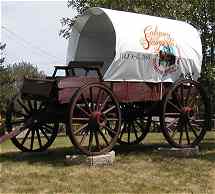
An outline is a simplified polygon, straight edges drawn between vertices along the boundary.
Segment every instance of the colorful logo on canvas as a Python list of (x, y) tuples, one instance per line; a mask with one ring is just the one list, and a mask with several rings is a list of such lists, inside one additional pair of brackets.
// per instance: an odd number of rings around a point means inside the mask
[(159, 30), (158, 26), (150, 26), (152, 25), (148, 26), (144, 29), (144, 35), (140, 40), (140, 42), (144, 49), (149, 51), (149, 52), (153, 54), (157, 54), (159, 57), (159, 62), (156, 62), (152, 64), (154, 68), (154, 70), (158, 72), (163, 75), (166, 75), (174, 72), (177, 70), (176, 61), (176, 50), (177, 52), (176, 42), (169, 32), (163, 32)]

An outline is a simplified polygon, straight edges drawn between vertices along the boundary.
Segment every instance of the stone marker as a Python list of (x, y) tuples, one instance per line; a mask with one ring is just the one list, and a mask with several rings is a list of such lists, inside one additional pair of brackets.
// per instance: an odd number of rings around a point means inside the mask
[(68, 164), (85, 164), (91, 166), (108, 166), (112, 165), (115, 159), (115, 153), (116, 152), (112, 151), (106, 154), (102, 155), (94, 156), (76, 155), (66, 155), (65, 162)]
[(187, 157), (198, 156), (200, 154), (199, 149), (199, 148), (197, 145), (196, 147), (190, 148), (171, 148), (159, 147), (158, 150), (160, 152), (168, 155), (169, 156), (183, 157)]

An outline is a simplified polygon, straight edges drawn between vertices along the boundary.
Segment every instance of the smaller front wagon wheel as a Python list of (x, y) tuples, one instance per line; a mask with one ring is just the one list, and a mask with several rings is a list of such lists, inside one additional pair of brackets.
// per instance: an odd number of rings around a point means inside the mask
[(70, 106), (68, 122), (67, 127), (67, 131), (71, 141), (81, 152), (87, 155), (98, 155), (103, 154), (111, 150), (117, 141), (118, 136), (120, 131), (121, 121), (121, 116), (119, 104), (116, 98), (108, 87), (100, 83), (92, 83), (80, 88), (74, 95), (71, 101)]
[(48, 149), (54, 141), (57, 135), (59, 124), (58, 122), (49, 121), (49, 119), (45, 119), (45, 115), (49, 118), (48, 113), (46, 115), (47, 108), (47, 103), (39, 100), (27, 99), (23, 98), (22, 94), (17, 94), (12, 100), (9, 104), (6, 115), (6, 126), (8, 133), (14, 130), (18, 130), (22, 131), (15, 137), (11, 138), (11, 140), (15, 146), (19, 149), (24, 152), (40, 152)]

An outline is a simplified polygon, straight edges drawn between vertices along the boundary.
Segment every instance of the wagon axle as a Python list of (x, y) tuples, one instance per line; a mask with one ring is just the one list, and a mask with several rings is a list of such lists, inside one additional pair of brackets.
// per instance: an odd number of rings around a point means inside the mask
[(93, 132), (97, 132), (98, 131), (100, 127), (105, 127), (106, 125), (106, 121), (105, 117), (101, 112), (97, 111), (93, 112), (92, 112), (89, 118), (88, 125), (88, 129)]

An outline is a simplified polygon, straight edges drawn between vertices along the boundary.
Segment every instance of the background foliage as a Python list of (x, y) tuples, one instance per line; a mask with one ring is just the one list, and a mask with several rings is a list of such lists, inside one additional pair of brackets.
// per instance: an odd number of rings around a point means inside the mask
[(22, 81), (24, 77), (43, 77), (45, 76), (43, 72), (39, 71), (33, 64), (26, 62), (21, 62), (13, 64), (5, 64), (5, 59), (3, 55), (4, 51), (6, 48), (6, 44), (4, 44), (0, 43), (1, 56), (0, 61), (0, 113), (1, 113), (5, 112), (7, 104), (7, 103), (11, 98), (13, 96), (17, 93), (21, 85)]

